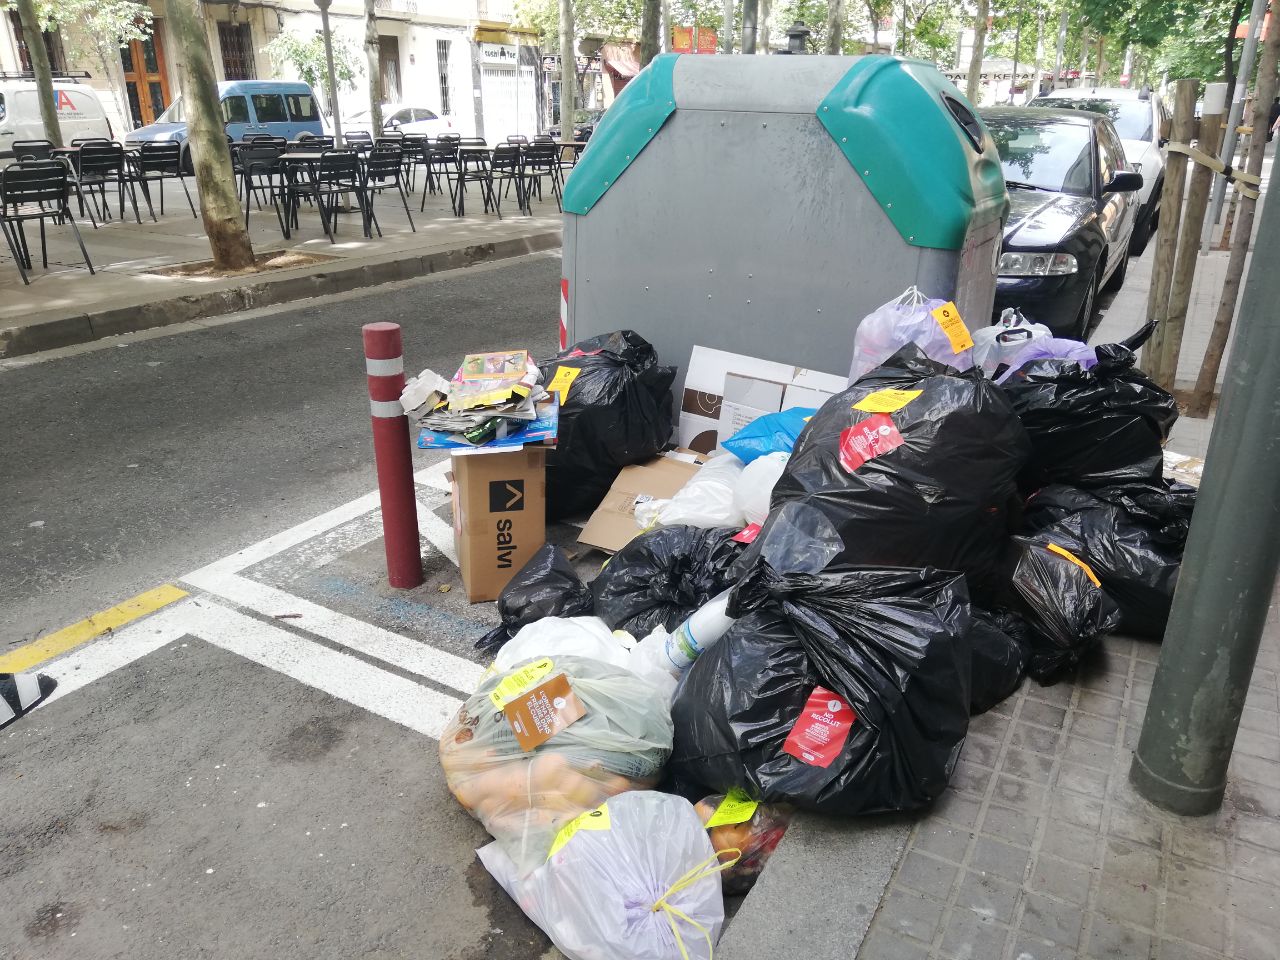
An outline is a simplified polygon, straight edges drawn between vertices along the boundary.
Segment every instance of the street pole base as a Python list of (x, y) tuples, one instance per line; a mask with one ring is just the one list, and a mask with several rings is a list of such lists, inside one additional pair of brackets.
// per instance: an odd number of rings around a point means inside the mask
[(1221, 807), (1225, 793), (1226, 785), (1225, 780), (1221, 785), (1208, 788), (1196, 788), (1174, 783), (1159, 776), (1147, 767), (1139, 754), (1135, 752), (1129, 775), (1130, 783), (1141, 796), (1160, 808), (1182, 816), (1202, 816), (1214, 813)]

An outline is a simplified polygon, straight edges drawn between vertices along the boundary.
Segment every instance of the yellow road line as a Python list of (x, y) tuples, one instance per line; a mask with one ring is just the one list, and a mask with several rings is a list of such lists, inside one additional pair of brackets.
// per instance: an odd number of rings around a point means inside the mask
[(116, 629), (187, 596), (187, 592), (171, 585), (164, 585), (145, 592), (108, 609), (0, 656), (0, 673), (12, 673), (26, 671), (89, 641), (102, 634)]

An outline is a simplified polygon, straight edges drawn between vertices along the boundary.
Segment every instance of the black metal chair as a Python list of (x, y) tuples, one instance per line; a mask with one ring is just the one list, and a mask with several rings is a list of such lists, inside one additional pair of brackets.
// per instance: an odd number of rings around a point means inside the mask
[(288, 144), (287, 137), (265, 134), (254, 134), (244, 138), (244, 143), (261, 144), (270, 144), (282, 151), (287, 148)]
[(144, 194), (150, 203), (150, 183), (158, 183), (160, 214), (164, 215), (164, 181), (177, 179), (181, 185), (193, 216), (197, 214), (185, 180), (186, 175), (182, 167), (182, 148), (178, 142), (144, 142), (133, 164), (132, 179), (141, 186)]
[(487, 141), (483, 138), (477, 137), (463, 137), (459, 136), (457, 142), (460, 147), (488, 147)]
[(426, 152), (430, 144), (429, 138), (422, 134), (407, 134), (402, 137), (401, 145), (402, 151), (402, 164), (404, 171), (404, 181), (406, 190), (412, 192), (416, 186), (416, 172), (417, 168), (426, 166), (428, 162)]
[(467, 183), (479, 184), (485, 212), (488, 212), (494, 200), (492, 193), (491, 154), (487, 149), (463, 149), (459, 145), (454, 154), (454, 162), (452, 168), (447, 170), (450, 196), (455, 216), (460, 217), (465, 214), (465, 203)]
[(46, 139), (38, 139), (34, 140), (19, 140), (12, 143), (13, 153), (15, 160), (35, 160), (46, 161), (52, 159), (53, 143)]
[[(437, 138), (436, 142), (427, 146), (424, 151), (427, 189), (423, 191), (420, 206), (420, 212), (425, 212), (425, 201), (429, 193), (443, 192), (447, 182), (452, 204), (456, 207), (452, 177), (458, 166), (458, 147), (456, 138), (448, 138), (442, 137)], [(441, 179), (443, 175), (445, 184)]]
[[(141, 223), (136, 196), (130, 176), (129, 161), (121, 144), (100, 140), (90, 140), (80, 144), (75, 165), (79, 190), (83, 201), (83, 190), (87, 186), (94, 209), (104, 222), (110, 219), (110, 208), (106, 190), (108, 184), (114, 183), (117, 191), (120, 218), (124, 218), (124, 198), (127, 191), (137, 223)], [(103, 201), (99, 209), (94, 192), (95, 187)], [(154, 222), (155, 214), (147, 197), (147, 205)]]
[(255, 142), (240, 147), (241, 177), (240, 195), (244, 198), (245, 207), (244, 218), (246, 230), (248, 227), (252, 203), (256, 200), (261, 211), (263, 199), (274, 207), (282, 232), (286, 233), (279, 203), (279, 195), (281, 188), (280, 158), (282, 151), (275, 143)]
[(23, 227), (24, 221), (39, 220), (43, 268), (48, 268), (45, 219), (51, 219), (58, 223), (66, 222), (71, 225), (85, 263), (91, 274), (95, 273), (68, 201), (73, 182), (68, 165), (56, 160), (41, 161), (21, 160), (0, 171), (0, 226), (25, 285), (30, 283), (27, 271), (33, 267)]
[(362, 152), (372, 148), (373, 144), (373, 139), (371, 134), (367, 131), (352, 131), (343, 135), (345, 145), (349, 148)]
[(554, 139), (548, 134), (539, 134), (534, 137), (533, 143), (555, 143)]
[(376, 227), (380, 238), (382, 233), (373, 209), (375, 196), (383, 191), (394, 187), (400, 195), (412, 232), (416, 232), (416, 227), (412, 219), (402, 181), (403, 175), (403, 156), (399, 147), (389, 146), (375, 146), (367, 156), (365, 167), (365, 183), (366, 205), (365, 234), (370, 236), (370, 226)]
[(556, 201), (558, 210), (562, 210), (561, 203), (561, 185), (560, 166), (557, 160), (557, 147), (552, 143), (535, 143), (526, 147), (523, 152), (522, 183), (524, 190), (526, 212), (531, 213), (531, 198), (535, 190), (539, 201), (543, 199), (543, 181), (550, 179), (551, 191)]
[(502, 219), (500, 206), (505, 193), (511, 186), (515, 187), (518, 206), (519, 210), (530, 213), (522, 167), (522, 151), (518, 144), (500, 144), (494, 148), (490, 162), (489, 173), (489, 196), (492, 201), (494, 212)]
[(509, 135), (505, 138), (505, 142), (509, 144), (526, 145), (530, 142), (527, 136), (521, 135)]
[(362, 217), (362, 223), (367, 223), (368, 210), (358, 155), (352, 151), (325, 151), (315, 167), (313, 176), (299, 176), (300, 169), (297, 165), (289, 164), (289, 173), (284, 190), (287, 202), (285, 236), (289, 237), (288, 224), (297, 225), (298, 203), (305, 198), (314, 201), (320, 214), (323, 228), (331, 243), (336, 242), (334, 237), (339, 198), (347, 194), (355, 195)]

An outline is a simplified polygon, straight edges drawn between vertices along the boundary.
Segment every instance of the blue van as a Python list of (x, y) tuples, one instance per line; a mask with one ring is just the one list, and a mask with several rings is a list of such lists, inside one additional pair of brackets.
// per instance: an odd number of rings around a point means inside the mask
[[(307, 83), (292, 81), (228, 81), (217, 84), (226, 133), (236, 141), (255, 134), (281, 136), (292, 141), (307, 132), (318, 136), (324, 133), (318, 103), (312, 88)], [(181, 97), (175, 99), (155, 123), (132, 130), (125, 138), (125, 143), (177, 141), (183, 144), (183, 163), (187, 171), (191, 169), (189, 152), (186, 146), (188, 135), (183, 103)]]

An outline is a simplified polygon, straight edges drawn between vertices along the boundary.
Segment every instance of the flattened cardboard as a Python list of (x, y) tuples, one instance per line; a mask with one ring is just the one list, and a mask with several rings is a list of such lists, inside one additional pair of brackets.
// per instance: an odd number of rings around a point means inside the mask
[(452, 458), (452, 484), (455, 544), (464, 588), (471, 603), (498, 599), (499, 593), (545, 541), (545, 449), (537, 446), (503, 452), (455, 453)]
[(651, 499), (668, 499), (681, 489), (699, 468), (700, 462), (689, 462), (686, 454), (676, 451), (674, 456), (661, 456), (644, 464), (629, 466), (623, 469), (600, 505), (590, 518), (579, 537), (579, 542), (615, 553), (641, 532), (635, 521), (634, 514), (636, 504)]

